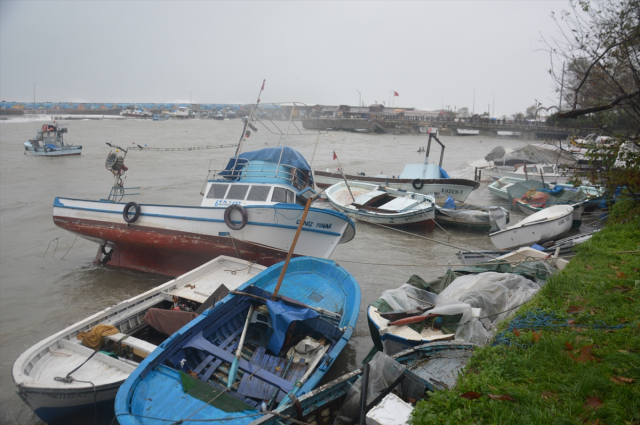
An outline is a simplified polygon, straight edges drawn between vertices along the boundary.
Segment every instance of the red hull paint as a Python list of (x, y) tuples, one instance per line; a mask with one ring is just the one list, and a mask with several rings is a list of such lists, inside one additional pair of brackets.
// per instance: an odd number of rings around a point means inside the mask
[[(69, 231), (96, 240), (106, 241), (114, 246), (106, 265), (128, 268), (151, 273), (155, 273), (175, 277), (183, 274), (221, 255), (236, 257), (266, 266), (272, 265), (284, 260), (288, 252), (265, 246), (226, 237), (203, 235), (132, 225), (109, 223), (83, 219), (72, 219), (54, 216), (53, 220), (56, 225)], [(99, 249), (94, 262), (102, 262), (108, 259)]]
[(435, 227), (435, 219), (430, 219), (412, 223), (390, 224), (385, 224), (383, 225), (395, 228), (401, 228), (418, 229), (423, 230), (429, 232), (433, 232)]

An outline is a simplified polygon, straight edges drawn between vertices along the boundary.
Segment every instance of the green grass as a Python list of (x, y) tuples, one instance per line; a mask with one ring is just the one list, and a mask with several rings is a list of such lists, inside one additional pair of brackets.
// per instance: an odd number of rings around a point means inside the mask
[[(567, 327), (543, 330), (537, 342), (531, 330), (520, 329), (517, 337), (508, 331), (515, 341), (528, 348), (520, 348), (516, 344), (484, 347), (477, 349), (454, 389), (435, 393), (427, 400), (419, 402), (413, 414), (412, 424), (599, 424), (640, 424), (640, 254), (640, 217), (635, 216), (623, 223), (609, 225), (579, 247), (578, 254), (562, 272), (552, 277), (534, 299), (519, 310), (517, 316), (535, 308), (584, 325), (626, 325), (616, 331), (583, 327)], [(469, 400), (459, 396), (470, 391), (482, 394), (479, 398)], [(513, 400), (493, 400), (486, 394), (511, 396)], [(581, 312), (568, 314), (569, 306), (580, 306)], [(590, 345), (591, 351), (580, 358), (581, 350), (587, 351)], [(499, 331), (506, 329), (507, 322), (501, 324)], [(621, 251), (637, 251), (628, 254)]]

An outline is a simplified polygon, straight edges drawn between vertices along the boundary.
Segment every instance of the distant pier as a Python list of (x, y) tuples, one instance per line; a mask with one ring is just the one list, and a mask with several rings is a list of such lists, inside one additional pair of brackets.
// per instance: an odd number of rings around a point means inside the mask
[(600, 129), (579, 127), (563, 127), (547, 126), (540, 122), (511, 122), (500, 120), (492, 120), (495, 122), (477, 122), (425, 120), (420, 120), (397, 117), (377, 118), (368, 119), (358, 118), (319, 118), (303, 119), (302, 124), (305, 129), (343, 131), (361, 131), (391, 134), (425, 134), (429, 132), (429, 128), (436, 129), (442, 134), (453, 136), (461, 134), (458, 130), (473, 130), (461, 133), (475, 133), (482, 136), (495, 137), (511, 137), (523, 140), (550, 139), (559, 139), (564, 140), (574, 134), (598, 133)]

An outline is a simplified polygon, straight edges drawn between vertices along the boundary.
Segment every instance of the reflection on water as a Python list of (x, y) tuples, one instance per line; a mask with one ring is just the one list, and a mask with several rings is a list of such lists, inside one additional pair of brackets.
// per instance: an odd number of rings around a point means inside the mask
[[(84, 145), (81, 157), (39, 158), (23, 155), (22, 142), (32, 136), (43, 123), (1, 121), (0, 160), (0, 357), (0, 423), (36, 424), (40, 422), (15, 394), (11, 377), (11, 366), (18, 355), (33, 344), (79, 320), (167, 281), (167, 277), (93, 265), (98, 246), (57, 228), (51, 220), (54, 196), (96, 200), (107, 197), (114, 177), (103, 168), (109, 150), (106, 141), (124, 147), (140, 144), (152, 147), (182, 147), (235, 143), (243, 126), (240, 121), (193, 120), (156, 122), (131, 120), (90, 121), (65, 121), (68, 142)], [(366, 308), (383, 290), (398, 287), (416, 273), (425, 279), (442, 274), (448, 266), (458, 264), (454, 248), (433, 242), (440, 241), (466, 249), (495, 250), (486, 234), (438, 227), (433, 233), (412, 231), (429, 239), (418, 238), (383, 227), (357, 222), (355, 240), (337, 247), (332, 258), (356, 277), (362, 288), (362, 299), (358, 324), (351, 340), (323, 382), (356, 368), (372, 346), (366, 321)], [(337, 162), (332, 159), (335, 150), (346, 172), (397, 175), (407, 163), (423, 163), (425, 154), (417, 152), (418, 147), (426, 145), (426, 135), (384, 135), (338, 132), (325, 135), (310, 132), (304, 135), (288, 137), (287, 144), (301, 152), (310, 162), (318, 141), (312, 168), (336, 170)], [(221, 166), (235, 153), (235, 147), (211, 150), (172, 152), (132, 151), (127, 154), (125, 187), (140, 187), (140, 195), (131, 198), (139, 202), (181, 205), (199, 205), (201, 189), (209, 164)], [(497, 145), (515, 149), (525, 142), (477, 137), (444, 137), (440, 138), (446, 147), (443, 167), (452, 177), (473, 178), (474, 166), (484, 164), (482, 158)], [(277, 146), (279, 137), (259, 130), (246, 142), (245, 151)], [(484, 184), (469, 197), (468, 202), (478, 205), (500, 205), (506, 202), (492, 196)], [(440, 151), (432, 146), (432, 162), (440, 158)], [(514, 210), (511, 216), (514, 224), (524, 216)]]

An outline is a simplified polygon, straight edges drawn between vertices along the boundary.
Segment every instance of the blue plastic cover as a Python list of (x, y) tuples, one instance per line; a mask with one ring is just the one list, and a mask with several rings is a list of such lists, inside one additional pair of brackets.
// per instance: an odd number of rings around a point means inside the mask
[[(218, 174), (222, 175), (238, 177), (244, 165), (249, 161), (261, 161), (290, 166), (309, 173), (311, 176), (311, 170), (309, 165), (303, 156), (297, 151), (289, 147), (281, 147), (277, 148), (267, 148), (255, 151), (246, 152), (231, 158), (224, 171)], [(235, 170), (233, 171), (235, 165)]]
[(450, 197), (452, 196), (448, 196), (448, 197), (444, 204), (444, 208), (450, 209), (454, 209), (456, 208), (454, 200)]
[(315, 318), (319, 315), (313, 309), (286, 304), (281, 301), (275, 302), (268, 299), (267, 306), (269, 311), (273, 332), (269, 339), (268, 348), (270, 351), (278, 355), (284, 343), (286, 333), (291, 322), (296, 321), (302, 321)]
[(544, 188), (539, 189), (540, 192), (543, 192), (553, 194), (557, 194), (561, 192), (564, 188), (560, 186), (556, 186), (552, 189), (548, 189)]
[(449, 179), (450, 177), (446, 171), (441, 167), (439, 167), (441, 174), (441, 178)]
[(534, 244), (530, 247), (539, 251), (544, 251), (545, 249), (545, 248), (537, 244)]

